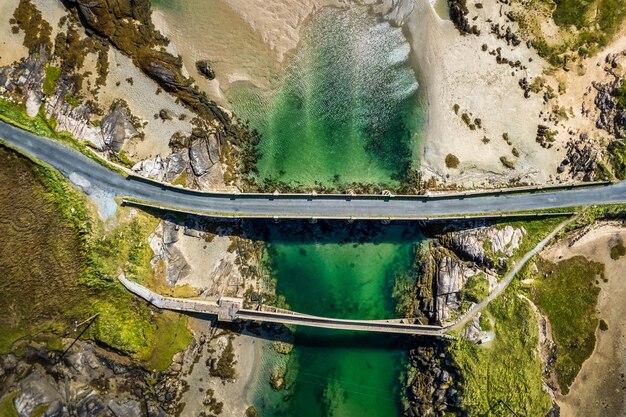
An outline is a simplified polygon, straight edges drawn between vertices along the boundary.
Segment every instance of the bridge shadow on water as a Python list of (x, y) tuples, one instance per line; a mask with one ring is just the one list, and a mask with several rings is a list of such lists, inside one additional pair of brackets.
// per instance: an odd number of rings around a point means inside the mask
[(502, 223), (508, 223), (528, 217), (527, 216), (499, 218), (450, 219), (414, 220), (393, 220), (389, 222), (377, 220), (342, 220), (322, 219), (313, 221), (300, 219), (277, 220), (267, 219), (240, 219), (220, 218), (160, 210), (155, 208), (136, 207), (155, 217), (172, 223), (186, 231), (207, 232), (220, 236), (234, 236), (271, 243), (291, 243), (295, 244), (311, 242), (328, 243), (359, 243), (376, 242), (385, 243), (397, 241), (398, 234), (383, 233), (390, 229), (399, 229), (403, 231), (400, 238), (420, 233), (427, 238), (447, 231), (468, 229)]

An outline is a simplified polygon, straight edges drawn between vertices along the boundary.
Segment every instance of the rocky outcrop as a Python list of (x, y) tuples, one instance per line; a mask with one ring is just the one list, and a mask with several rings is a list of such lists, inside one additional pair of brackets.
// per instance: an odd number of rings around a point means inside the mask
[(473, 317), (471, 322), (461, 331), (461, 336), (467, 340), (474, 343), (479, 344), (487, 343), (492, 340), (494, 336), (492, 332), (485, 331), (481, 328), (480, 321), (481, 313), (479, 312)]
[(596, 89), (597, 93), (594, 103), (599, 111), (599, 115), (596, 124), (597, 127), (604, 130), (619, 139), (626, 137), (626, 79), (621, 79), (616, 77), (613, 82), (607, 83), (592, 82), (592, 86)]
[(166, 46), (168, 42), (155, 28), (151, 19), (151, 8), (149, 0), (68, 0), (68, 4), (76, 8), (87, 33), (95, 32), (108, 40), (117, 48), (132, 58), (138, 67), (167, 91), (175, 95), (188, 107), (204, 118), (209, 120), (218, 119), (228, 131), (231, 119), (217, 104), (208, 98), (206, 94), (193, 85), (191, 80), (183, 75), (181, 59), (157, 48)]
[(446, 413), (459, 410), (460, 404), (460, 375), (454, 367), (443, 343), (431, 340), (418, 340), (415, 347), (410, 350), (410, 362), (412, 366), (412, 374), (409, 378), (409, 383), (407, 395), (409, 406), (405, 413), (410, 417), (437, 417), (447, 415)]
[(190, 272), (189, 266), (182, 252), (174, 245), (179, 240), (180, 227), (176, 222), (175, 218), (166, 217), (149, 237), (149, 243), (154, 255), (151, 263), (153, 268), (156, 268), (158, 262), (164, 262), (166, 274), (165, 279), (170, 286), (174, 286), (178, 281), (186, 276)]
[[(3, 393), (18, 393), (13, 402), (18, 415), (22, 417), (37, 415), (48, 417), (62, 417), (72, 415), (83, 417), (113, 416), (144, 417), (170, 415), (176, 410), (182, 389), (181, 384), (175, 373), (159, 374), (152, 374), (134, 364), (126, 358), (104, 350), (87, 342), (77, 341), (72, 349), (62, 358), (60, 352), (26, 346), (22, 355), (18, 356), (12, 354), (0, 356), (0, 386)], [(158, 382), (149, 386), (146, 381), (151, 379)], [(173, 390), (174, 395), (166, 394)]]
[(219, 163), (220, 151), (219, 141), (214, 133), (209, 134), (203, 131), (195, 130), (191, 139), (191, 145), (189, 149), (189, 157), (192, 169), (195, 175), (200, 177), (207, 173), (214, 165)]
[(112, 104), (107, 115), (101, 120), (101, 130), (104, 142), (107, 148), (117, 153), (122, 150), (124, 143), (130, 139), (140, 135), (134, 124), (133, 118), (126, 102), (122, 100), (115, 100)]
[(454, 314), (460, 310), (463, 290), (469, 279), (480, 272), (484, 273), (487, 280), (489, 293), (497, 284), (497, 274), (491, 269), (506, 265), (506, 261), (520, 245), (526, 232), (524, 228), (515, 228), (509, 225), (500, 228), (494, 225), (487, 225), (483, 222), (472, 222), (465, 227), (450, 231), (440, 232), (419, 254), (419, 278), (417, 288), (420, 311), (431, 321), (439, 323), (450, 319)]
[(14, 401), (15, 409), (20, 417), (28, 417), (32, 415), (36, 409), (44, 405), (50, 404), (54, 402), (56, 403), (55, 409), (59, 407), (62, 397), (55, 387), (43, 376), (37, 372), (33, 372), (20, 382), (20, 394)]
[(494, 263), (491, 256), (496, 255), (512, 256), (514, 250), (518, 248), (526, 231), (523, 227), (519, 228), (514, 228), (509, 225), (499, 228), (495, 226), (479, 226), (463, 229), (447, 233), (440, 237), (444, 245), (452, 250), (462, 259), (466, 261), (473, 262), (479, 266), (490, 268), (494, 267)]
[(471, 276), (476, 275), (477, 271), (468, 267), (454, 255), (448, 255), (442, 257), (439, 263), (436, 278), (435, 319), (438, 322), (443, 322), (451, 318), (453, 311), (458, 311), (461, 306), (461, 293), (467, 281)]
[(215, 73), (214, 71), (207, 60), (201, 60), (196, 62), (196, 67), (201, 74), (210, 80), (213, 80), (215, 77)]
[(480, 35), (480, 31), (476, 25), (471, 25), (467, 16), (469, 12), (466, 0), (448, 0), (450, 18), (454, 24), (461, 34), (471, 34)]
[(595, 179), (595, 173), (598, 166), (598, 160), (600, 156), (600, 151), (591, 141), (587, 134), (583, 133), (576, 140), (570, 140), (567, 144), (566, 158), (561, 163), (557, 169), (558, 174), (568, 171), (571, 177), (583, 181), (591, 181)]
[(134, 165), (131, 169), (139, 175), (149, 178), (155, 179), (159, 181), (165, 181), (170, 182), (177, 178), (187, 167), (189, 162), (185, 152), (177, 152), (172, 154), (164, 160), (159, 154), (153, 158), (143, 160)]

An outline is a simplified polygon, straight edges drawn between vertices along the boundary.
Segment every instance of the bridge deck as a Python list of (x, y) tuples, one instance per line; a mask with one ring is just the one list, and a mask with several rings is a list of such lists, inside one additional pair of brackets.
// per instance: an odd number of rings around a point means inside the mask
[(254, 310), (242, 308), (243, 300), (235, 298), (222, 298), (217, 302), (167, 297), (157, 294), (135, 282), (131, 281), (120, 275), (119, 280), (128, 290), (144, 299), (159, 308), (179, 311), (194, 312), (216, 315), (220, 321), (247, 320), (314, 327), (343, 330), (348, 330), (406, 334), (414, 334), (436, 336), (443, 336), (443, 328), (438, 326), (431, 326), (411, 323), (411, 319), (369, 320), (353, 320), (323, 317), (303, 314), (270, 306), (262, 305), (259, 310)]

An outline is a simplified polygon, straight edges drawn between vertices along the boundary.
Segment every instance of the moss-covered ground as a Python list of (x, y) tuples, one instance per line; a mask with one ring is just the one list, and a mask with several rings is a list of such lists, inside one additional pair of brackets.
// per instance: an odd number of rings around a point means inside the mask
[[(568, 61), (575, 60), (579, 57), (591, 56), (609, 43), (623, 26), (626, 15), (626, 2), (622, 0), (532, 0), (521, 5), (516, 14), (517, 20), (524, 35), (532, 40), (539, 53), (546, 58), (554, 65), (562, 65)], [(557, 35), (551, 32), (543, 33), (543, 25), (551, 19), (559, 30)]]
[(540, 276), (535, 280), (536, 284), (533, 289), (533, 300), (540, 309), (548, 318), (552, 326), (553, 337), (558, 349), (556, 364), (557, 375), (561, 391), (566, 394), (584, 362), (593, 352), (595, 345), (595, 331), (598, 325), (596, 307), (599, 289), (595, 282), (603, 272), (603, 264), (588, 261), (585, 257), (578, 256), (555, 264), (544, 260), (539, 263)]
[(46, 67), (45, 77), (42, 88), (44, 93), (48, 96), (52, 96), (54, 92), (56, 85), (57, 81), (61, 74), (62, 70), (58, 67), (50, 65)]
[(0, 417), (19, 417), (19, 416), (13, 404), (13, 400), (20, 394), (19, 390), (13, 393), (0, 400)]
[(156, 224), (156, 219), (144, 213), (129, 216), (129, 209), (121, 208), (117, 227), (107, 231), (94, 217), (84, 197), (70, 186), (57, 172), (35, 163), (6, 148), (0, 148), (0, 217), (4, 232), (0, 236), (0, 269), (10, 271), (11, 279), (0, 282), (0, 309), (9, 313), (0, 316), (0, 353), (16, 348), (16, 342), (21, 339), (45, 340), (50, 347), (61, 347), (60, 337), (75, 337), (74, 323), (83, 321), (94, 314), (100, 313), (84, 336), (143, 361), (148, 368), (163, 369), (169, 364), (172, 355), (186, 346), (190, 340), (190, 334), (186, 327), (186, 318), (174, 313), (156, 311), (127, 292), (117, 281), (117, 276), (123, 272), (131, 279), (146, 283), (154, 279), (150, 264), (151, 250), (145, 239)]

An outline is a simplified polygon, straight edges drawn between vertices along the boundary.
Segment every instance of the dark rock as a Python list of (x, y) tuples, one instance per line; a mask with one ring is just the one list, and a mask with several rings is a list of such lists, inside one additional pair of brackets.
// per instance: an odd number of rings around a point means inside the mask
[(214, 71), (207, 60), (201, 60), (196, 62), (196, 67), (200, 73), (210, 80), (213, 80), (215, 77), (215, 73)]
[(67, 409), (65, 407), (63, 403), (59, 400), (54, 400), (49, 406), (43, 415), (43, 417), (63, 417), (67, 415), (68, 415)]
[(199, 177), (207, 173), (215, 164), (219, 163), (220, 149), (219, 142), (215, 134), (208, 134), (205, 132), (194, 132), (191, 145), (189, 149), (189, 158), (194, 174)]
[(166, 181), (171, 182), (182, 173), (185, 169), (187, 165), (187, 159), (182, 152), (175, 152), (170, 155), (167, 159), (165, 178)]
[(164, 121), (167, 120), (171, 120), (173, 119), (171, 114), (170, 113), (167, 109), (161, 109), (159, 112), (159, 118)]
[(167, 219), (163, 221), (163, 242), (166, 246), (177, 242), (179, 238), (178, 233), (179, 229), (177, 224), (173, 221)]
[(618, 100), (619, 92), (626, 80), (621, 80), (616, 78), (612, 83), (592, 83), (593, 87), (598, 91), (594, 102), (600, 113), (595, 126), (604, 130), (613, 135), (618, 139), (626, 137), (626, 109), (621, 106)]

